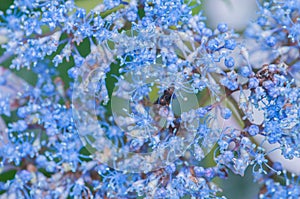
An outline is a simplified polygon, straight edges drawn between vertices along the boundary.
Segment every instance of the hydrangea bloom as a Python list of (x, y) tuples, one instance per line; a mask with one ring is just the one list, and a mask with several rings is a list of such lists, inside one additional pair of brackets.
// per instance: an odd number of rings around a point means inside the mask
[[(5, 38), (1, 45), (3, 52), (0, 61), (7, 69), (0, 67), (0, 117), (0, 145), (0, 176), (12, 171), (13, 177), (0, 181), (0, 193), (5, 198), (225, 198), (214, 179), (227, 179), (230, 172), (243, 176), (247, 168), (251, 167), (255, 181), (261, 184), (261, 190), (257, 195), (261, 198), (300, 198), (299, 178), (285, 169), (282, 164), (269, 158), (274, 151), (279, 151), (285, 159), (300, 158), (300, 100), (299, 78), (300, 0), (278, 1), (257, 1), (258, 8), (257, 19), (250, 22), (245, 31), (238, 33), (225, 23), (220, 23), (215, 29), (208, 26), (204, 15), (200, 12), (201, 2), (194, 0), (149, 0), (139, 1), (105, 0), (90, 11), (78, 6), (71, 0), (53, 0), (49, 1), (31, 0), (15, 0), (11, 6), (0, 14), (0, 35)], [(208, 153), (213, 154), (214, 166), (204, 166), (202, 161)], [(266, 142), (277, 147), (270, 151), (263, 148)], [(257, 112), (261, 113), (263, 120), (256, 122)], [(253, 60), (256, 52), (266, 55)], [(12, 73), (24, 72), (18, 77)], [(257, 137), (263, 138), (261, 142), (257, 142)]]

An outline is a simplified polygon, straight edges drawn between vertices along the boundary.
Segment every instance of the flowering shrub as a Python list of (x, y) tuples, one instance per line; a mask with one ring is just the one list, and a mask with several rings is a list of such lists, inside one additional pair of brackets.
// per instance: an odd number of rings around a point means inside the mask
[[(139, 1), (105, 0), (89, 10), (80, 7), (70, 0), (15, 0), (8, 9), (0, 13), (1, 23), (0, 34), (2, 53), (0, 63), (7, 67), (0, 67), (0, 197), (9, 198), (225, 198), (215, 180), (228, 178), (230, 172), (243, 176), (247, 168), (251, 167), (254, 180), (261, 185), (258, 198), (300, 198), (299, 177), (284, 167), (280, 161), (271, 157), (272, 153), (279, 152), (285, 160), (300, 158), (300, 92), (299, 87), (300, 53), (300, 0), (257, 1), (258, 12), (256, 18), (251, 20), (244, 31), (237, 32), (225, 23), (221, 23), (214, 29), (207, 25), (205, 16), (201, 13), (202, 3), (195, 0), (143, 0)], [(206, 154), (213, 154), (213, 166), (203, 165)], [(265, 143), (275, 147), (271, 150), (265, 147)]]

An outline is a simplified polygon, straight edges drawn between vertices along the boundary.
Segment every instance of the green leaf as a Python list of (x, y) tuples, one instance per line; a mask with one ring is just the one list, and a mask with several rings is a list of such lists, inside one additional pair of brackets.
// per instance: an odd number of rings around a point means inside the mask
[(0, 173), (0, 180), (1, 182), (5, 182), (9, 180), (12, 180), (14, 178), (17, 171), (18, 170), (13, 169), (12, 170), (6, 171), (2, 173)]
[(75, 0), (75, 4), (79, 7), (83, 8), (87, 11), (85, 12), (88, 13), (94, 8), (98, 5), (104, 2), (102, 1), (104, 0)]
[(13, 0), (5, 0), (7, 1), (2, 1), (0, 5), (0, 10), (2, 11), (6, 11), (9, 7), (9, 6), (13, 4)]

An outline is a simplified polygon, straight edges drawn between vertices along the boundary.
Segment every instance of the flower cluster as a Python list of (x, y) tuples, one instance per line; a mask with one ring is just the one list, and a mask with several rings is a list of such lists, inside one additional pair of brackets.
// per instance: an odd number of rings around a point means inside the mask
[[(129, 0), (105, 0), (91, 10), (80, 8), (73, 0), (15, 0), (8, 9), (0, 13), (0, 30), (2, 54), (0, 60), (4, 67), (0, 67), (0, 197), (17, 198), (225, 198), (215, 179), (227, 179), (230, 172), (243, 176), (247, 168), (251, 167), (255, 181), (261, 184), (261, 190), (257, 195), (261, 198), (300, 198), (299, 178), (269, 156), (278, 151), (284, 159), (300, 158), (300, 90), (299, 86), (300, 56), (300, 0), (279, 1), (257, 1), (258, 9), (257, 19), (249, 23), (245, 31), (237, 33), (225, 23), (221, 23), (215, 28), (209, 27), (201, 11), (201, 2), (194, 0)], [(214, 166), (206, 166), (202, 161), (207, 154), (213, 154)], [(274, 146), (272, 150), (265, 148), (264, 143)], [(260, 58), (255, 57), (257, 52), (261, 53)], [(259, 120), (257, 114), (263, 116)]]

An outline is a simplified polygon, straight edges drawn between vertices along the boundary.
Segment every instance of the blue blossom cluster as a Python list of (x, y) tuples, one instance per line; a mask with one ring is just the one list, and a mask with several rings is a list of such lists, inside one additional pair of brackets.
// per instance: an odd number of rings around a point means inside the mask
[[(268, 156), (274, 152), (279, 152), (285, 160), (300, 158), (300, 83), (299, 79), (300, 63), (300, 0), (279, 1), (258, 1), (258, 19), (251, 21), (243, 33), (237, 33), (225, 23), (221, 23), (215, 28), (208, 27), (205, 16), (198, 12), (202, 5), (197, 0), (145, 0), (141, 1), (105, 0), (90, 11), (80, 8), (71, 0), (15, 0), (8, 9), (0, 13), (0, 20), (1, 48), (5, 52), (0, 56), (0, 61), (6, 68), (0, 67), (0, 178), (9, 172), (13, 176), (0, 181), (0, 195), (7, 198), (201, 198), (226, 198), (214, 180), (227, 179), (229, 172), (243, 176), (247, 168), (251, 167), (255, 181), (261, 184), (261, 190), (257, 195), (261, 198), (300, 198), (299, 178), (276, 161), (272, 161)], [(25, 69), (35, 81), (32, 85), (12, 73)], [(204, 156), (212, 154), (215, 165), (210, 167), (203, 164)], [(258, 62), (252, 58), (256, 51), (262, 54)], [(276, 147), (271, 151), (263, 147), (266, 142)], [(257, 111), (264, 117), (257, 122)]]
[(299, 25), (300, 25), (299, 18), (299, 11), (300, 1), (264, 1), (258, 3), (259, 12), (259, 16), (256, 21), (253, 25), (257, 26), (257, 30), (253, 34), (252, 36), (260, 39), (265, 45), (271, 47), (275, 47), (278, 43), (282, 47), (286, 45), (290, 46), (299, 45), (300, 38)]

